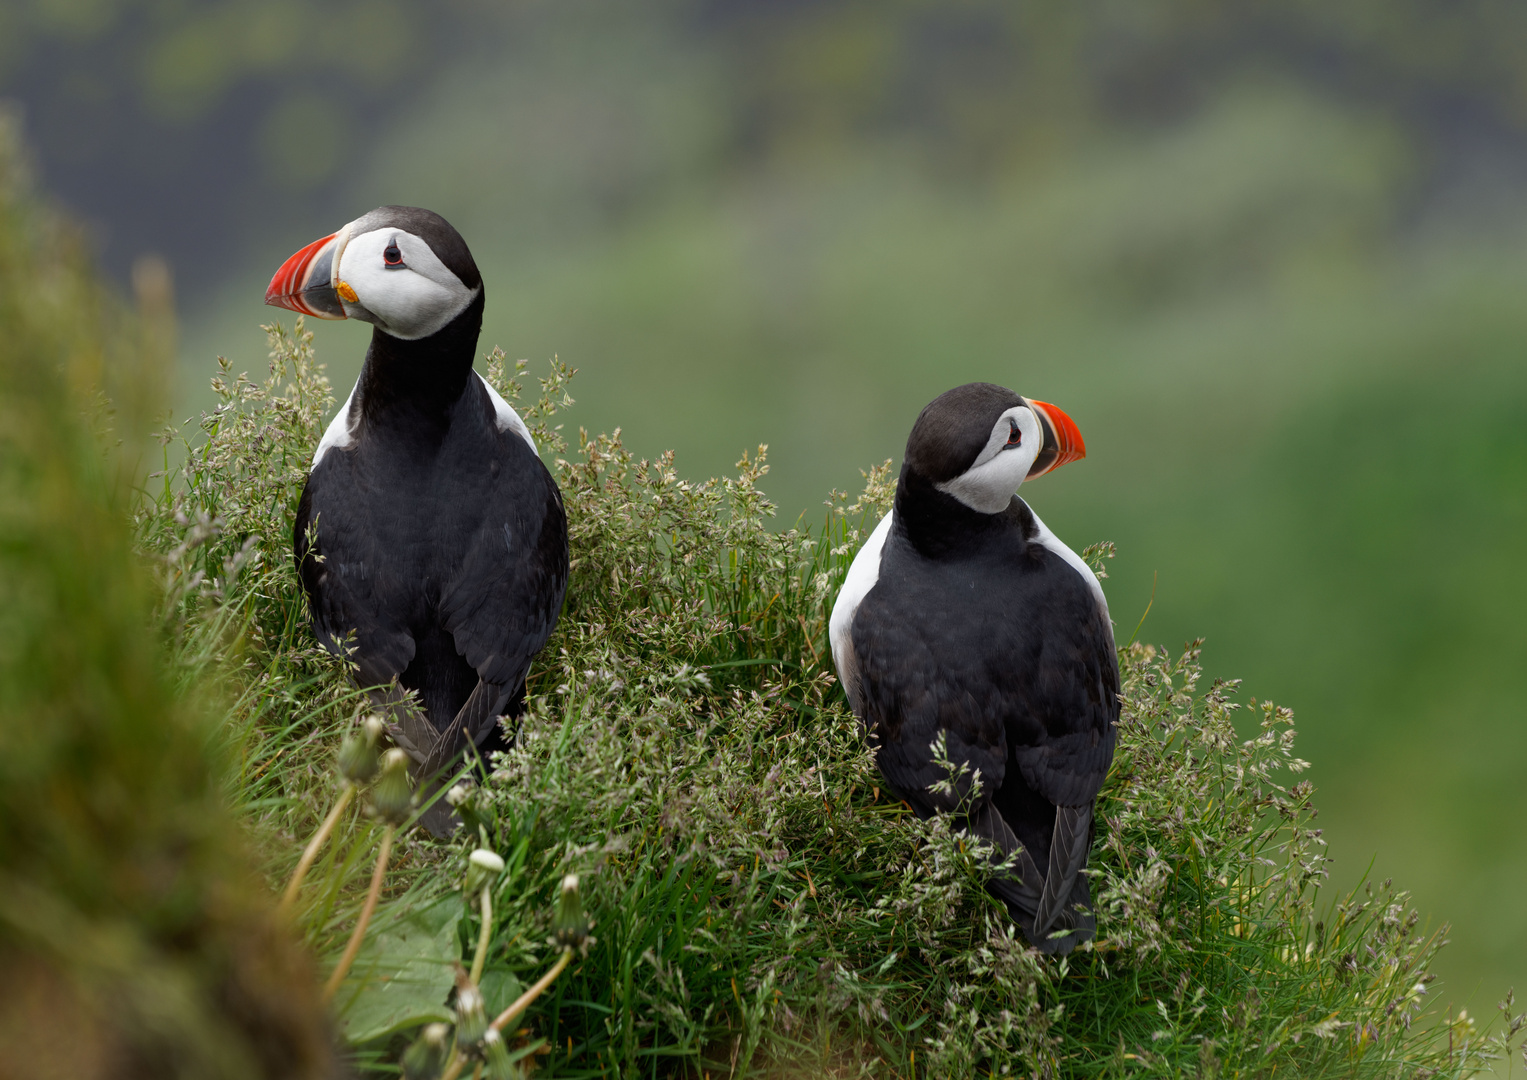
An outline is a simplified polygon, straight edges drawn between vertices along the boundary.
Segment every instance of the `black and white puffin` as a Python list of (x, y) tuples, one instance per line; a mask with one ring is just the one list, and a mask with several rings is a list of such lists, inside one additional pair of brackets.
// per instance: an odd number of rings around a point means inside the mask
[[(267, 291), (265, 302), (323, 319), (359, 318), (375, 326), (359, 380), (317, 446), (293, 527), (295, 557), (318, 638), (330, 651), (351, 656), (361, 686), (388, 688), (374, 694), (389, 714), (391, 737), (413, 757), (418, 775), (432, 778), (470, 745), (484, 751), (504, 745), (498, 717), (519, 714), (528, 668), (556, 625), (570, 569), (567, 529), (562, 497), (521, 417), (473, 369), (484, 306), (483, 280), (464, 240), (442, 216), (417, 207), (383, 206), (299, 250), (278, 270)], [(437, 835), (450, 829), (450, 810), (438, 803), (423, 820)], [(405, 690), (415, 691), (424, 716), (404, 702)]]
[[(1015, 494), (1020, 484), (1086, 454), (1075, 423), (1062, 410), (990, 383), (972, 383), (942, 393), (921, 412), (909, 436), (894, 503), (856, 556), (830, 617), (830, 638), (835, 664), (852, 708), (876, 743), (877, 764), (889, 787), (920, 814), (961, 813), (970, 832), (992, 842), (999, 857), (1016, 856), (1012, 869), (995, 873), (988, 883), (1037, 950), (1066, 954), (1095, 930), (1085, 868), (1091, 841), (1094, 801), (1113, 757), (1119, 711), (1119, 673), (1106, 601), (1097, 577)], [(958, 788), (935, 789), (947, 777), (929, 744), (944, 734), (949, 762), (968, 767)], [(970, 799), (972, 773), (979, 771), (980, 794)]]

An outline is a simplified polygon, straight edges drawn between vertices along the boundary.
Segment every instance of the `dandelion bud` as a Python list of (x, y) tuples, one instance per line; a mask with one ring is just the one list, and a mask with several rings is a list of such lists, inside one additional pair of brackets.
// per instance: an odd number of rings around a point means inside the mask
[(458, 1046), (465, 1048), (476, 1045), (489, 1029), (483, 995), (476, 985), (467, 982), (463, 985), (458, 983), (456, 1006), (456, 1030)]
[(445, 1062), (448, 1045), (449, 1027), (442, 1023), (435, 1023), (426, 1026), (416, 1040), (408, 1048), (402, 1057), (401, 1066), (405, 1080), (436, 1080), (440, 1075)]
[(382, 773), (372, 792), (372, 805), (378, 816), (391, 825), (400, 825), (409, 815), (412, 802), (412, 783), (408, 774), (408, 755), (400, 749), (392, 749), (381, 757)]
[(350, 782), (360, 784), (367, 782), (377, 774), (379, 767), (379, 757), (377, 747), (382, 725), (375, 717), (370, 717), (360, 731), (353, 733), (344, 740), (338, 754), (338, 763), (341, 774)]
[(471, 790), (466, 784), (458, 783), (450, 788), (444, 797), (446, 802), (454, 808), (458, 808), (470, 799)]
[(482, 1045), (487, 1075), (493, 1080), (517, 1080), (519, 1073), (510, 1059), (508, 1049), (501, 1035), (497, 1030), (490, 1027), (484, 1035)]
[(474, 893), (504, 870), (505, 864), (502, 858), (490, 850), (480, 848), (473, 851), (470, 856), (465, 887), (468, 893)]
[(553, 931), (557, 944), (564, 948), (575, 948), (581, 945), (587, 937), (588, 927), (579, 891), (579, 879), (577, 875), (567, 875), (563, 880), (553, 923)]

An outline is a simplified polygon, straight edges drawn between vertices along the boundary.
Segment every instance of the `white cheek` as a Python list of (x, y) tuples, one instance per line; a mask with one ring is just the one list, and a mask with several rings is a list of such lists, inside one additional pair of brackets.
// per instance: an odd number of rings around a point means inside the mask
[(936, 485), (938, 489), (952, 496), (968, 507), (981, 513), (994, 514), (1005, 510), (1033, 464), (1034, 454), (1020, 448), (1000, 453), (994, 458), (950, 480)]
[(381, 321), (383, 328), (399, 338), (410, 339), (428, 336), (441, 328), (465, 306), (460, 295), (444, 286), (409, 270), (368, 269), (346, 279), (361, 297), (365, 307)]
[[(348, 238), (340, 258), (337, 278), (350, 286), (358, 297), (358, 306), (346, 303), (347, 314), (371, 321), (392, 336), (405, 340), (415, 340), (433, 335), (468, 307), (481, 289), (467, 289), (455, 275), (445, 267), (421, 239), (397, 230), (383, 229)], [(388, 269), (383, 263), (386, 244), (396, 241), (409, 263), (402, 269)]]

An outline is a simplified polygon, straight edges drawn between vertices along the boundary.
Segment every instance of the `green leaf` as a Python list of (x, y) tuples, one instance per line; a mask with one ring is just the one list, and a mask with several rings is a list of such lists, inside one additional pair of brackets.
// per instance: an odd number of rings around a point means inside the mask
[(453, 1019), (445, 1002), (454, 980), (453, 964), (460, 959), (456, 926), (462, 915), (462, 901), (457, 895), (448, 895), (420, 907), (403, 900), (378, 915), (337, 999), (342, 1034), (352, 1045), (369, 1041), (430, 1021)]
[(490, 968), (484, 971), (480, 986), (489, 1016), (495, 1016), (519, 998), (524, 991), (524, 986), (513, 972), (503, 969)]

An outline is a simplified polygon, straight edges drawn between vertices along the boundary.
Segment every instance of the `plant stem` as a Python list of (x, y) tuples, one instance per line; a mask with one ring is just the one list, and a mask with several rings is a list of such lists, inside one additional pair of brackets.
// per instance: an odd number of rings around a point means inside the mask
[(362, 943), (366, 929), (377, 904), (385, 874), (395, 830), (394, 825), (388, 824), (384, 831), (373, 876), (367, 897), (356, 926), (347, 945), (346, 949), (324, 988), (322, 998), (326, 1003), (333, 998), (354, 960)]
[(572, 948), (566, 948), (553, 968), (547, 973), (496, 1018), (492, 1022), (490, 1026), (501, 1031), (504, 1027), (515, 1019), (557, 978), (570, 962), (573, 952)]
[(300, 886), (323, 844), (333, 830), (356, 790), (355, 785), (347, 781), (329, 813), (308, 843), (295, 869), (278, 907), (278, 911), (284, 913), (289, 911), (296, 901)]
[(453, 1050), (452, 1056), (441, 1075), (440, 1080), (456, 1080), (464, 1067), (467, 1059), (457, 1050)]
[(481, 892), (481, 910), (482, 926), (476, 952), (470, 974), (470, 982), (479, 986), (487, 955), (492, 923), (492, 910), (490, 885), (485, 883)]

